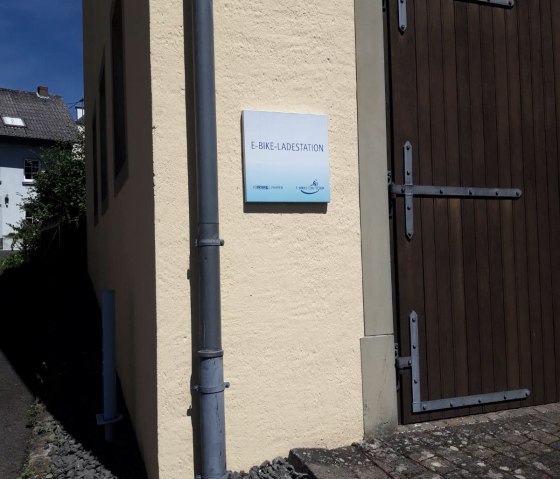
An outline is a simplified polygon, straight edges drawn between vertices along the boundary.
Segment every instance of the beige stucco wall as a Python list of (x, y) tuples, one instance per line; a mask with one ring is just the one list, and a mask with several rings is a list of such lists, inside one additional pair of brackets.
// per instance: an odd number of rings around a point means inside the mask
[(158, 404), (159, 478), (193, 477), (193, 428), (187, 410), (192, 404), (190, 389), (191, 385), (192, 360), (191, 289), (188, 278), (194, 275), (189, 271), (190, 265), (191, 230), (189, 226), (189, 198), (188, 181), (192, 181), (187, 172), (187, 149), (184, 46), (182, 2), (174, 0), (150, 0), (150, 47), (152, 94), (154, 185), (156, 255), (156, 292), (157, 296)]
[[(392, 334), (386, 183), (384, 90), (358, 114), (358, 99), (369, 89), (366, 74), (374, 73), (373, 85), (383, 82), (381, 2), (351, 1), (344, 0), (295, 2), (288, 0), (214, 1), (221, 235), (227, 241), (222, 251), (222, 304), (225, 377), (233, 386), (225, 392), (228, 469), (241, 469), (288, 452), (291, 447), (336, 447), (362, 438), (365, 428), (375, 432), (392, 425), (396, 414), (391, 356)], [(97, 226), (89, 222), (90, 269), (96, 290), (111, 286), (117, 289), (119, 325), (118, 362), (126, 397), (151, 478), (193, 477), (196, 449), (195, 423), (186, 411), (197, 402), (190, 392), (196, 336), (196, 262), (194, 210), (195, 205), (192, 80), (189, 14), (178, 0), (150, 0), (132, 3), (125, 0), (129, 148), (129, 177), (116, 197), (112, 181), (109, 207)], [(244, 205), (240, 123), (242, 109), (328, 114), (332, 202), (326, 207), (314, 205)], [(86, 0), (86, 79), (86, 107), (94, 103), (104, 42), (108, 42), (109, 3)], [(356, 51), (355, 17), (361, 9), (380, 14), (374, 21), (374, 61)], [(363, 89), (357, 92), (356, 75), (361, 73)], [(367, 8), (379, 2), (379, 10)]]
[[(118, 371), (126, 401), (150, 477), (157, 477), (158, 463), (156, 375), (156, 318), (154, 232), (154, 203), (151, 124), (148, 10), (145, 2), (123, 1), (127, 21), (125, 27), (125, 44), (135, 48), (128, 48), (125, 56), (128, 132), (128, 178), (117, 193), (113, 176), (113, 143), (110, 30), (111, 1), (85, 0), (83, 4), (84, 24), (85, 105), (88, 206), (88, 265), (93, 284), (100, 300), (103, 288), (116, 289), (116, 350)], [(99, 82), (102, 63), (106, 68), (108, 173), (109, 184), (108, 208), (103, 215), (101, 206), (99, 222), (95, 225), (93, 215), (93, 176), (91, 124), (94, 111), (100, 116)]]
[[(226, 378), (233, 384), (226, 397), (229, 467), (243, 467), (286, 453), (294, 446), (334, 447), (360, 439), (363, 433), (359, 340), (363, 333), (356, 108), (356, 87), (354, 14), (353, 3), (345, 0), (294, 2), (290, 0), (264, 0), (255, 2), (215, 2), (216, 60), (220, 197), (222, 233), (227, 245), (223, 249), (223, 313)], [(332, 202), (325, 209), (303, 206), (244, 206), (241, 163), (240, 113), (245, 109), (328, 114)]]
[[(361, 274), (354, 34), (354, 9), (347, 1), (294, 3), (286, 2), (215, 2), (215, 34), (221, 233), (227, 244), (222, 250), (222, 304), (226, 378), (233, 386), (226, 394), (228, 468), (239, 469), (288, 452), (294, 446), (338, 446), (363, 437), (360, 361), (360, 339), (363, 334)], [(188, 266), (188, 197), (185, 159), (185, 101), (181, 98), (184, 85), (179, 1), (150, 1), (153, 103), (158, 337), (159, 466), (163, 478), (190, 474), (191, 434), (185, 406), (192, 403), (188, 387), (192, 351), (188, 320), (184, 314), (190, 307), (185, 272)], [(243, 206), (240, 118), (243, 109), (323, 113), (329, 116), (332, 203), (326, 208), (311, 206)]]

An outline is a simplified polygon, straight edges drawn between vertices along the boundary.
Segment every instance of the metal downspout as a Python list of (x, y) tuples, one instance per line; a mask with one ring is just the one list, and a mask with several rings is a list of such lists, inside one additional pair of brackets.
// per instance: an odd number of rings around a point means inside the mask
[(198, 229), (197, 246), (199, 254), (200, 323), (199, 362), (199, 385), (194, 388), (200, 395), (200, 425), (201, 479), (227, 479), (225, 439), (224, 395), (223, 353), (221, 339), (220, 270), (220, 247), (223, 243), (219, 237), (216, 113), (214, 51), (213, 0), (193, 0), (194, 81), (195, 103), (196, 159), (198, 207)]

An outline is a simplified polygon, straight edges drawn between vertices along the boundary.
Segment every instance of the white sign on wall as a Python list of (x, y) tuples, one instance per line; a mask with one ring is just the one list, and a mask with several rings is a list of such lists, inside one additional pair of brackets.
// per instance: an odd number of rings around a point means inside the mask
[(324, 115), (254, 111), (245, 110), (242, 114), (245, 202), (329, 203), (330, 198), (329, 156), (328, 141), (328, 117)]

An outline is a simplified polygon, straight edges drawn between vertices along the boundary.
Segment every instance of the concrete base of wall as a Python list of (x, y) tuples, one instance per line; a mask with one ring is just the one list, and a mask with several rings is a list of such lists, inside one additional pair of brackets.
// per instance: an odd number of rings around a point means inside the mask
[(390, 335), (365, 336), (361, 340), (362, 379), (364, 422), (364, 433), (366, 438), (377, 437), (394, 431), (398, 422), (397, 412), (396, 379), (395, 369), (394, 336)]

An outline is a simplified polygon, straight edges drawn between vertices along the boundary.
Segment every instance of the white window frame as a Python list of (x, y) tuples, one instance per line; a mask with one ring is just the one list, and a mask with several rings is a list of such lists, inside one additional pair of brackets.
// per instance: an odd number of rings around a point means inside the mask
[[(23, 176), (24, 176), (23, 180), (23, 184), (26, 185), (30, 185), (34, 183), (35, 181), (33, 175), (38, 174), (41, 170), (41, 160), (34, 158), (26, 158), (24, 161)], [(32, 178), (27, 178), (27, 174), (26, 172), (28, 164), (28, 162), (32, 162), (37, 165), (36, 167), (36, 171), (32, 171), (31, 176), (32, 174)]]

